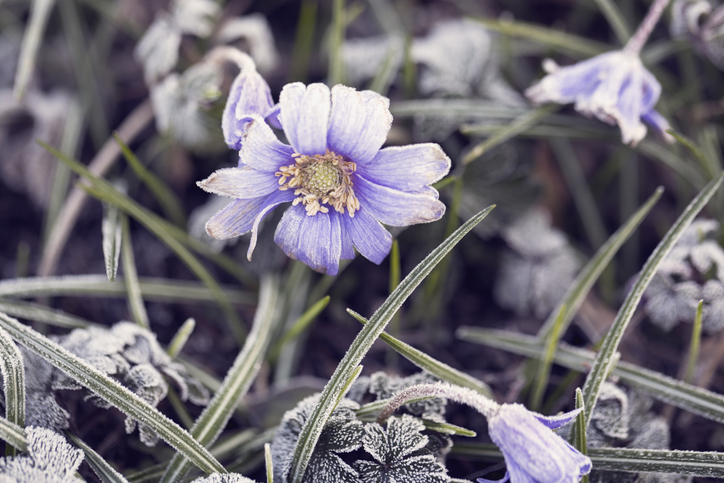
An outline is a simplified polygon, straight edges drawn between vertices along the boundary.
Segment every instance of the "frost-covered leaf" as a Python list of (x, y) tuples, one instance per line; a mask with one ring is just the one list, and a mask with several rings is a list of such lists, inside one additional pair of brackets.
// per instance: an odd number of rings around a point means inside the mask
[(60, 435), (48, 429), (30, 426), (26, 428), (28, 454), (20, 456), (0, 459), (0, 482), (29, 483), (69, 483), (77, 481), (74, 475), (83, 460), (83, 451), (73, 447)]
[(664, 330), (670, 330), (680, 321), (693, 322), (698, 302), (701, 298), (701, 287), (697, 283), (689, 281), (678, 283), (673, 283), (668, 276), (656, 274), (652, 279), (650, 284), (645, 293), (646, 301), (644, 308), (651, 320)]
[(174, 0), (171, 9), (174, 20), (181, 32), (194, 35), (203, 38), (208, 37), (212, 32), (214, 27), (215, 19), (220, 12), (220, 7), (218, 3), (212, 0)]
[(629, 433), (629, 424), (630, 412), (628, 398), (625, 392), (615, 385), (606, 381), (602, 386), (601, 393), (594, 414), (592, 415), (587, 437), (589, 446), (598, 447), (604, 444), (603, 438), (597, 437), (599, 432), (603, 437), (618, 439), (624, 439), (628, 437)]
[(26, 371), (25, 375), (26, 391), (26, 415), (25, 422), (27, 426), (37, 426), (59, 432), (69, 427), (70, 414), (58, 405), (52, 391), (52, 376), (54, 368), (38, 355), (25, 349), (21, 346)]
[(342, 59), (345, 65), (348, 82), (352, 85), (359, 86), (374, 77), (385, 62), (393, 62), (393, 71), (398, 71), (403, 61), (405, 42), (402, 36), (378, 36), (345, 40), (341, 50)]
[(121, 249), (122, 232), (119, 215), (119, 209), (115, 206), (104, 206), (104, 216), (102, 222), (102, 229), (103, 243), (102, 245), (107, 276), (110, 281), (114, 281), (117, 273), (118, 265)]
[(450, 479), (445, 468), (435, 460), (434, 456), (426, 448), (428, 436), (421, 434), (425, 426), (418, 420), (409, 415), (404, 415), (398, 418), (392, 417), (388, 419), (386, 429), (377, 423), (370, 423), (365, 425), (365, 433), (362, 441), (364, 450), (372, 456), (373, 460), (359, 460), (354, 463), (354, 468), (359, 471), (360, 479), (363, 483), (448, 483)]
[(545, 318), (559, 302), (574, 279), (580, 266), (580, 261), (566, 240), (564, 235), (550, 226), (550, 217), (547, 212), (541, 209), (532, 209), (502, 231), (503, 237), (514, 251), (504, 254), (494, 288), (495, 299), (502, 307), (513, 310), (520, 315), (532, 314), (538, 318)]
[(153, 85), (171, 71), (178, 61), (182, 32), (180, 28), (171, 16), (166, 13), (162, 13), (155, 20), (145, 33), (137, 45), (134, 54), (136, 58), (143, 66), (146, 84)]
[(279, 62), (279, 56), (271, 29), (265, 16), (258, 13), (245, 16), (226, 19), (220, 27), (216, 36), (218, 41), (226, 44), (242, 42), (245, 49), (249, 54), (256, 65), (257, 70), (263, 73), (273, 70)]
[[(352, 483), (359, 482), (357, 472), (338, 455), (359, 450), (364, 432), (361, 421), (356, 420), (354, 411), (359, 408), (359, 404), (343, 398), (327, 422), (318, 441), (303, 480), (310, 483), (336, 483), (342, 481)], [(273, 458), (274, 481), (283, 481), (302, 427), (311, 414), (319, 400), (319, 394), (304, 399), (295, 408), (284, 415), (271, 446)]]
[(227, 473), (225, 474), (215, 473), (205, 477), (200, 477), (194, 480), (190, 483), (255, 483), (255, 481), (236, 473)]

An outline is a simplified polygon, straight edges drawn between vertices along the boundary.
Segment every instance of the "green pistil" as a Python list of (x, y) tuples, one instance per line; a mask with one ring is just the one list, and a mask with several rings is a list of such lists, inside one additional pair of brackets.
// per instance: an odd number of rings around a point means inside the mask
[(310, 193), (319, 197), (326, 196), (342, 184), (342, 174), (340, 168), (334, 165), (330, 162), (323, 162), (314, 164), (303, 169), (301, 176), (301, 181), (302, 187), (306, 188)]

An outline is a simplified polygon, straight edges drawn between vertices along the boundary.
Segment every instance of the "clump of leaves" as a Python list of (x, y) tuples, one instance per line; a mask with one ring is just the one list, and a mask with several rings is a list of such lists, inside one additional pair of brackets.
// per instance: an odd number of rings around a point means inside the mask
[(75, 474), (83, 460), (83, 451), (73, 447), (60, 435), (48, 429), (30, 426), (25, 429), (27, 442), (27, 454), (14, 457), (7, 457), (0, 459), (0, 481), (18, 483), (35, 483), (39, 482), (54, 483), (68, 483), (77, 482)]
[(533, 208), (502, 231), (502, 236), (512, 250), (505, 254), (494, 288), (495, 299), (503, 307), (511, 310), (522, 316), (533, 315), (540, 319), (545, 318), (557, 305), (574, 279), (580, 265), (580, 261), (563, 233), (551, 227), (550, 214), (542, 208)]
[(645, 293), (644, 309), (652, 322), (665, 330), (671, 330), (679, 321), (694, 322), (698, 300), (704, 300), (702, 315), (702, 330), (706, 332), (715, 332), (724, 328), (724, 251), (716, 240), (719, 229), (719, 222), (712, 220), (697, 220), (688, 227), (677, 244), (660, 266)]
[(229, 473), (223, 474), (215, 473), (205, 477), (200, 477), (192, 481), (191, 483), (255, 483), (255, 481), (236, 473)]
[[(64, 336), (56, 337), (58, 343), (71, 352), (87, 361), (97, 369), (116, 379), (151, 405), (156, 406), (167, 394), (168, 386), (164, 376), (172, 380), (179, 389), (181, 399), (200, 405), (208, 404), (208, 391), (197, 381), (188, 374), (183, 366), (173, 361), (167, 353), (162, 349), (153, 333), (131, 322), (119, 322), (110, 329), (95, 327), (74, 330)], [(52, 377), (52, 390), (79, 390), (84, 389), (77, 382), (60, 371), (55, 370)], [(158, 436), (148, 428), (139, 424), (140, 439), (150, 447), (158, 442)], [(111, 404), (88, 392), (85, 397), (101, 408), (109, 408)], [(126, 429), (128, 433), (133, 432), (137, 423), (129, 417), (126, 421)]]

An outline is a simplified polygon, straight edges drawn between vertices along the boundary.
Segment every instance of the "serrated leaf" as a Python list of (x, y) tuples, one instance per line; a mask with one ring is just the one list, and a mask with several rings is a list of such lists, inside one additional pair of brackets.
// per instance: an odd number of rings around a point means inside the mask
[(617, 348), (646, 288), (653, 277), (659, 265), (666, 257), (688, 226), (718, 189), (724, 179), (724, 173), (722, 173), (704, 188), (683, 212), (648, 259), (634, 285), (628, 294), (611, 327), (603, 341), (599, 352), (587, 377), (582, 389), (584, 397), (586, 416), (589, 426), (591, 415), (595, 407), (601, 386), (615, 365)]
[(470, 230), (487, 216), (495, 206), (491, 206), (477, 214), (465, 223), (414, 268), (371, 317), (369, 323), (360, 331), (324, 389), (319, 402), (309, 420), (305, 423), (294, 450), (289, 475), (290, 483), (301, 483), (315, 447), (325, 423), (345, 390), (352, 373), (356, 372), (362, 359), (402, 304), (412, 292), (447, 254)]
[[(271, 335), (274, 331), (278, 322), (277, 309), (279, 294), (279, 281), (270, 275), (262, 278), (258, 305), (252, 329), (234, 363), (211, 401), (196, 421), (190, 433), (201, 445), (210, 446), (225, 427), (241, 397), (246, 393), (261, 367), (261, 362), (268, 346)], [(187, 473), (192, 462), (177, 453), (172, 459), (160, 482), (177, 482)]]
[(120, 258), (122, 234), (119, 216), (119, 211), (117, 207), (105, 205), (102, 223), (102, 237), (103, 241), (102, 245), (106, 272), (109, 281), (114, 281), (117, 273), (119, 258)]
[(0, 312), (0, 327), (4, 328), (13, 338), (31, 351), (40, 355), (51, 364), (65, 373), (76, 381), (133, 418), (153, 429), (165, 440), (185, 456), (192, 460), (198, 467), (207, 472), (225, 472), (223, 466), (201, 445), (179, 426), (133, 393), (86, 362), (23, 324)]

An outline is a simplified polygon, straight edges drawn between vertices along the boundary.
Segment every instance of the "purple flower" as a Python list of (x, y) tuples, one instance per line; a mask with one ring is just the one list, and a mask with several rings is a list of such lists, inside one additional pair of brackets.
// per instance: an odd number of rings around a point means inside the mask
[[(503, 404), (498, 410), (488, 417), (489, 433), (492, 440), (502, 451), (507, 465), (507, 473), (501, 482), (511, 479), (515, 483), (525, 483), (564, 482), (577, 483), (586, 474), (591, 471), (592, 461), (551, 430), (559, 428), (567, 423), (580, 412), (581, 408), (559, 416), (547, 417), (528, 410), (521, 404)], [(481, 483), (486, 483), (491, 480), (477, 479)]]
[(256, 71), (253, 61), (249, 60), (244, 65), (232, 84), (222, 118), (222, 129), (225, 140), (230, 149), (240, 150), (244, 131), (252, 119), (253, 114), (265, 116), (273, 109), (273, 103), (269, 86), (262, 76)]
[(549, 60), (544, 65), (549, 74), (536, 84), (527, 89), (526, 96), (535, 104), (550, 102), (562, 104), (575, 103), (575, 109), (586, 116), (593, 117), (612, 125), (619, 125), (622, 135), (622, 142), (635, 145), (645, 137), (647, 130), (642, 121), (648, 124), (664, 136), (667, 141), (672, 142), (673, 138), (664, 131), (670, 129), (669, 122), (653, 109), (661, 93), (661, 86), (655, 78), (643, 65), (637, 53), (629, 50), (620, 50), (602, 54), (571, 66), (559, 67)]
[(330, 90), (326, 85), (293, 83), (282, 88), (277, 116), (291, 145), (281, 143), (259, 115), (252, 115), (243, 136), (238, 167), (218, 170), (198, 185), (207, 191), (237, 199), (208, 221), (206, 228), (210, 236), (220, 239), (231, 238), (251, 231), (252, 237), (248, 253), (250, 259), (257, 241), (259, 223), (274, 207), (286, 202), (293, 202), (276, 229), (275, 241), (288, 255), (323, 273), (337, 275), (339, 260), (354, 258), (354, 246), (366, 258), (379, 264), (390, 251), (392, 237), (382, 225), (403, 226), (434, 221), (444, 215), (445, 207), (438, 199), (438, 192), (429, 186), (450, 171), (450, 160), (437, 144), (421, 144), (381, 149), (392, 123), (388, 99), (370, 91), (359, 92), (339, 84)]

